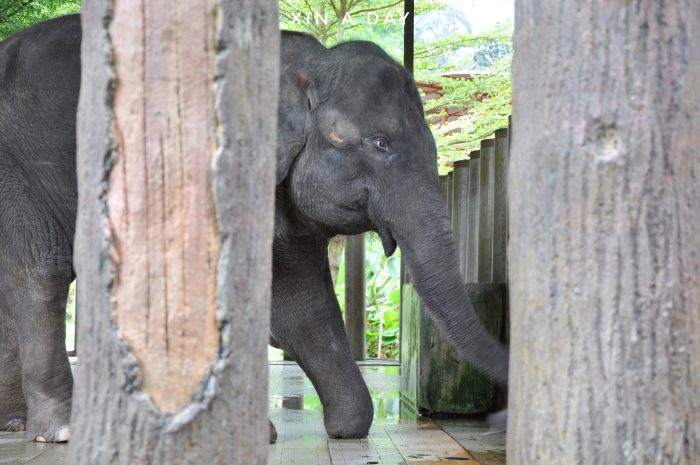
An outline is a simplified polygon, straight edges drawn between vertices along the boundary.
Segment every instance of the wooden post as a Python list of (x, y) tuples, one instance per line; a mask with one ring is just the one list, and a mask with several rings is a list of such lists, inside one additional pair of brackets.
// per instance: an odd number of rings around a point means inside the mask
[[(508, 165), (510, 168), (510, 157), (512, 149), (513, 132), (512, 119), (512, 115), (509, 115), (508, 120), (508, 150), (509, 158)], [(510, 306), (508, 303), (507, 307), (505, 327), (505, 340), (507, 344), (510, 344), (510, 330), (511, 326), (510, 321)], [(506, 214), (506, 221), (508, 230), (507, 233), (508, 240), (507, 241), (507, 257), (510, 257), (510, 221), (509, 217), (510, 213), (510, 207), (508, 204), (508, 208)], [(510, 292), (508, 292), (507, 296), (510, 297)], [(508, 179), (506, 179), (506, 183), (508, 184)]]
[(513, 136), (512, 125), (512, 115), (509, 115), (508, 120), (508, 153), (510, 154), (512, 143)]
[(467, 232), (466, 271), (466, 283), (476, 283), (478, 280), (478, 258), (479, 236), (480, 184), (480, 151), (472, 151), (469, 156), (470, 161), (469, 168), (468, 212)]
[[(413, 286), (407, 282), (402, 288), (401, 324), (402, 330), (401, 363), (401, 385), (402, 409), (415, 412), (454, 414), (483, 413), (495, 408), (494, 402), (500, 401), (494, 386), (470, 364), (459, 357), (449, 342), (444, 338), (423, 307)], [(479, 236), (480, 190), (480, 155), (478, 151), (470, 153), (470, 161), (457, 161), (452, 175), (440, 177), (441, 192), (447, 199), (452, 198), (452, 204), (447, 213), (453, 218), (453, 233), (461, 255), (472, 239), (474, 253), (466, 256), (466, 268), (472, 270), (474, 281), (477, 274), (477, 246), (482, 242)], [(465, 285), (470, 300), (486, 328), (497, 336), (505, 332), (503, 327), (506, 301), (506, 284), (478, 283), (471, 282)], [(485, 185), (482, 189), (487, 190), (491, 186)]]
[(479, 200), (480, 204), (479, 217), (479, 239), (477, 265), (478, 269), (477, 276), (477, 282), (482, 283), (487, 283), (492, 282), (493, 262), (494, 190), (494, 161), (495, 157), (494, 152), (494, 139), (481, 140), (480, 161), (480, 193)]
[(79, 370), (74, 396), (69, 464), (265, 464), (269, 429), (267, 417), (267, 364), (273, 219), (279, 39), (276, 3), (235, 0), (155, 0), (141, 3), (122, 0), (87, 0), (83, 2), (82, 86), (78, 118), (79, 212), (75, 258), (79, 284), (80, 323)]
[(465, 278), (466, 264), (468, 209), (469, 171), (469, 160), (459, 160), (454, 163), (453, 190), (453, 203), (452, 207), (453, 227), (453, 233), (455, 242), (459, 256), (460, 270)]
[(508, 129), (498, 129), (495, 134), (494, 161), (494, 173), (493, 177), (494, 181), (493, 220), (493, 259), (492, 282), (507, 282), (507, 186), (508, 150)]
[[(454, 177), (454, 173), (452, 170), (447, 176), (445, 189), (446, 201), (446, 205), (448, 217), (449, 217), (451, 222), (453, 221), (453, 199)], [(454, 226), (453, 228), (453, 235), (454, 233)]]
[(694, 465), (700, 463), (700, 170), (700, 2), (687, 0), (627, 2), (588, 2), (561, 0), (554, 10), (548, 0), (516, 0), (513, 137), (510, 172), (510, 230), (511, 348), (508, 432), (508, 463), (515, 465), (545, 464)]
[[(447, 207), (448, 177), (447, 175), (446, 175), (439, 176), (440, 191), (445, 201), (446, 209)], [(448, 214), (449, 216), (449, 212), (448, 210)]]
[(440, 189), (443, 196), (446, 200), (447, 179), (447, 175), (442, 175), (440, 176), (439, 177)]
[(356, 361), (366, 360), (366, 317), (365, 294), (365, 269), (364, 265), (365, 255), (364, 234), (346, 236), (345, 247), (345, 325), (350, 347)]

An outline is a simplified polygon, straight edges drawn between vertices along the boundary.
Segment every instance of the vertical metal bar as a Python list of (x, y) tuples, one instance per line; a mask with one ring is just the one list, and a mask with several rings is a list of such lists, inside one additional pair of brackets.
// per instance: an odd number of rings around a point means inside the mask
[[(414, 69), (414, 27), (415, 23), (414, 19), (415, 13), (415, 4), (414, 0), (404, 0), (404, 12), (406, 16), (406, 20), (404, 26), (404, 65), (412, 74)], [(408, 274), (406, 271), (404, 260), (401, 260), (400, 270), (401, 298), (400, 308), (403, 308), (403, 286), (408, 280)], [(401, 318), (400, 336), (403, 334), (403, 319)], [(403, 338), (399, 337), (399, 347)]]
[(404, 27), (404, 66), (413, 74), (414, 66), (414, 0), (404, 0), (404, 13), (407, 15)]
[(454, 163), (453, 192), (453, 231), (455, 243), (457, 248), (460, 268), (463, 278), (465, 278), (466, 265), (467, 233), (468, 199), (469, 181), (469, 160), (459, 160)]
[(364, 234), (346, 237), (345, 252), (345, 325), (349, 343), (355, 360), (366, 360), (366, 319), (365, 296), (365, 274), (364, 259), (365, 253)]
[(480, 151), (472, 151), (469, 156), (470, 160), (469, 167), (468, 211), (467, 220), (467, 241), (466, 264), (466, 283), (476, 283), (478, 276), (478, 255), (479, 233), (480, 186)]
[(494, 172), (494, 139), (481, 140), (480, 173), (480, 202), (479, 235), (478, 260), (478, 282), (483, 283), (487, 283), (492, 282), (493, 260), (493, 230), (494, 184), (493, 180)]
[(500, 129), (495, 132), (494, 169), (494, 184), (493, 188), (494, 194), (493, 261), (493, 272), (492, 274), (493, 282), (502, 283), (507, 281), (507, 178), (508, 156), (508, 129)]

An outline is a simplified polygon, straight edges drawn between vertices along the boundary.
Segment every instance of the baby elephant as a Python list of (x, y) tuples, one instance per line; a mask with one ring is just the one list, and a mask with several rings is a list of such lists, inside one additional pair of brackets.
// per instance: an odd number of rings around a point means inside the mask
[[(457, 256), (438, 182), (436, 145), (424, 118), (421, 100), (411, 75), (372, 42), (350, 42), (328, 49), (311, 37), (300, 33), (282, 32), (272, 295), (271, 343), (291, 354), (310, 378), (321, 398), (327, 434), (335, 438), (360, 438), (367, 435), (373, 416), (372, 400), (349, 348), (330, 274), (327, 253), (328, 240), (336, 235), (376, 231), (381, 237), (386, 255), (392, 255), (398, 243), (414, 284), (434, 320), (461, 355), (502, 385), (507, 382), (507, 350), (483, 328), (467, 297), (459, 271)], [(72, 379), (64, 346), (66, 297), (73, 273), (72, 254), (77, 205), (75, 120), (80, 82), (80, 24), (78, 16), (69, 16), (32, 27), (0, 44), (0, 429), (27, 430), (30, 437), (42, 441), (68, 440)]]

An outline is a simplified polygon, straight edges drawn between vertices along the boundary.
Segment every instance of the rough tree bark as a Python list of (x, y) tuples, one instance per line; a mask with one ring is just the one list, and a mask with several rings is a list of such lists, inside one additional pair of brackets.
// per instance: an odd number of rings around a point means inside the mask
[(276, 119), (279, 40), (276, 2), (243, 0), (154, 0), (135, 2), (124, 0), (88, 0), (83, 2), (83, 79), (78, 119), (79, 212), (75, 260), (80, 281), (80, 364), (74, 396), (70, 464), (265, 464), (269, 434), (267, 416), (267, 347), (269, 323)]
[(508, 464), (671, 464), (700, 464), (700, 179), (700, 3), (694, 0), (615, 2), (562, 0), (554, 7), (548, 0), (517, 0), (516, 6), (512, 164), (509, 169), (511, 238), (509, 270), (512, 313)]

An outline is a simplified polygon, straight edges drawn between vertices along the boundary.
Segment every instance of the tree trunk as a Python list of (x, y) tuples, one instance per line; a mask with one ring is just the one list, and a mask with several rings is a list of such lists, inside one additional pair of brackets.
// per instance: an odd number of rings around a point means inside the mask
[(337, 44), (342, 43), (344, 39), (344, 32), (345, 30), (343, 20), (345, 16), (346, 12), (345, 12), (340, 11), (337, 15), (338, 24), (337, 22), (336, 42)]
[(79, 369), (74, 396), (70, 464), (265, 464), (269, 433), (267, 415), (267, 349), (269, 323), (276, 119), (279, 40), (276, 2), (252, 2), (244, 0), (152, 0), (145, 2), (93, 0), (83, 1), (83, 80), (78, 118), (79, 213), (75, 260), (81, 283), (78, 302), (81, 307)]
[(508, 464), (667, 464), (686, 465), (700, 462), (700, 207), (700, 2), (687, 0), (620, 2), (587, 2), (563, 0), (554, 8), (547, 0), (517, 0), (515, 33), (513, 139), (510, 187), (511, 255), (509, 265), (512, 313)]

